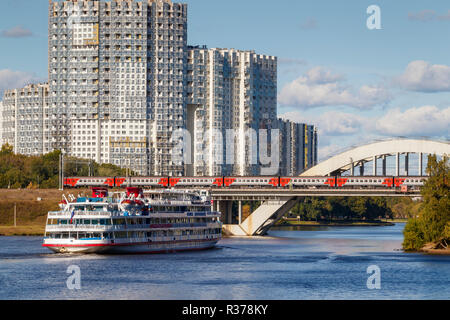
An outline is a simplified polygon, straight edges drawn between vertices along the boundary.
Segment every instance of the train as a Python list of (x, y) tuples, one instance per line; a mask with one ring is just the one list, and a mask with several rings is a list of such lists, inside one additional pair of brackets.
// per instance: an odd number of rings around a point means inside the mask
[(244, 188), (248, 189), (257, 188), (315, 189), (322, 188), (356, 188), (361, 189), (365, 188), (372, 189), (383, 188), (398, 189), (402, 191), (417, 190), (421, 188), (427, 179), (427, 177), (363, 176), (302, 177), (264, 176), (237, 176), (207, 177), (142, 177), (135, 176), (131, 177), (68, 177), (64, 179), (64, 187), (69, 188), (98, 187), (120, 188), (123, 187), (138, 187), (154, 189), (159, 188), (179, 188), (183, 189), (192, 188), (217, 189), (224, 188)]

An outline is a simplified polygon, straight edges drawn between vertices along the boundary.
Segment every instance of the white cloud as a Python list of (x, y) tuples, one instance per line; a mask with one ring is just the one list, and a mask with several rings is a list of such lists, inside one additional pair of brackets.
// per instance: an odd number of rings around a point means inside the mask
[(407, 90), (422, 92), (431, 92), (450, 91), (450, 67), (445, 65), (432, 65), (425, 61), (417, 60), (419, 61), (412, 61), (407, 67), (404, 73), (393, 80), (401, 87)]
[(369, 127), (371, 120), (367, 118), (351, 113), (346, 113), (335, 111), (326, 112), (318, 116), (306, 119), (297, 110), (292, 112), (288, 112), (280, 115), (281, 118), (300, 123), (306, 123), (315, 125), (319, 129), (319, 134), (329, 136), (340, 136), (357, 134), (365, 127)]
[(346, 140), (353, 137), (360, 137), (362, 133), (366, 131), (373, 126), (370, 119), (351, 113), (346, 113), (335, 111), (330, 111), (314, 117), (305, 117), (298, 111), (283, 113), (280, 118), (289, 120), (295, 122), (312, 124), (316, 126), (318, 130), (318, 140), (319, 142), (318, 153), (320, 160), (326, 159), (329, 155), (334, 154), (346, 146), (339, 143), (342, 143), (344, 136)]
[(390, 110), (387, 114), (376, 121), (376, 129), (378, 133), (388, 136), (390, 135), (397, 136), (413, 136), (444, 137), (449, 138), (450, 116), (450, 107), (442, 110), (435, 106), (423, 106), (421, 107), (413, 108), (403, 111), (399, 109)]
[(20, 38), (33, 36), (33, 35), (32, 31), (23, 27), (19, 25), (7, 30), (2, 30), (0, 34), (2, 37), (13, 38)]
[(318, 23), (316, 19), (310, 17), (304, 22), (300, 25), (300, 28), (304, 30), (318, 29)]
[(386, 89), (380, 86), (374, 86), (364, 85), (358, 91), (345, 84), (345, 80), (343, 76), (339, 74), (333, 74), (332, 72), (321, 67), (315, 67), (307, 72), (304, 76), (300, 77), (286, 85), (281, 91), (278, 98), (280, 104), (285, 105), (303, 108), (308, 108), (328, 106), (339, 106), (344, 105), (362, 109), (384, 104), (391, 100), (391, 95)]
[(32, 73), (19, 71), (15, 71), (7, 69), (2, 69), (4, 70), (0, 70), (0, 100), (3, 96), (4, 90), (9, 89), (21, 88), (27, 84), (41, 80)]
[(432, 10), (425, 9), (415, 13), (412, 12), (408, 13), (408, 19), (414, 21), (428, 22), (431, 21), (446, 21), (450, 20), (450, 10), (446, 11), (448, 12), (442, 15), (439, 15), (436, 11)]
[(416, 13), (411, 12), (409, 13), (408, 14), (408, 19), (411, 20), (426, 22), (427, 21), (431, 21), (435, 19), (436, 17), (436, 12), (433, 10), (429, 10), (425, 9), (427, 10), (422, 10)]
[[(330, 144), (319, 148), (318, 153), (319, 158), (319, 162), (325, 160), (330, 157), (339, 154), (341, 150), (342, 152), (343, 147), (335, 144)], [(320, 141), (319, 139), (319, 143), (320, 145)]]
[(325, 159), (329, 155), (341, 150), (352, 145), (358, 145), (362, 143), (367, 143), (376, 139), (401, 136), (410, 137), (425, 137), (441, 139), (449, 139), (450, 107), (441, 110), (435, 106), (422, 106), (411, 108), (406, 110), (394, 109), (390, 110), (383, 114), (375, 116), (364, 116), (351, 113), (347, 113), (336, 111), (329, 111), (319, 115), (311, 117), (306, 117), (301, 113), (297, 111), (289, 112), (280, 115), (280, 118), (296, 122), (312, 124), (316, 126), (318, 130), (319, 152), (319, 159)]

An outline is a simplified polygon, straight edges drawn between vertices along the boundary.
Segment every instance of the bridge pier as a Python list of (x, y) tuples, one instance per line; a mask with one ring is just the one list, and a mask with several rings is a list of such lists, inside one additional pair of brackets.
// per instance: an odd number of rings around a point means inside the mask
[(409, 153), (406, 153), (405, 156), (405, 175), (408, 176), (409, 176)]
[(238, 223), (241, 224), (242, 222), (242, 201), (238, 201)]
[(218, 203), (218, 211), (222, 213), (221, 218), (222, 223), (231, 224), (233, 223), (233, 216), (232, 207), (233, 201), (223, 200), (217, 201)]
[(377, 176), (377, 156), (374, 156), (373, 159), (373, 176)]
[(418, 171), (419, 171), (418, 175), (421, 176), (423, 176), (423, 153), (419, 153), (419, 166)]
[(286, 198), (284, 197), (277, 200), (268, 200), (264, 202), (242, 222), (238, 224), (226, 223), (223, 227), (224, 231), (227, 235), (238, 236), (256, 236), (265, 235), (270, 228), (299, 201), (297, 197), (290, 197)]
[(359, 165), (360, 176), (364, 176), (365, 166), (364, 161), (361, 161)]
[(400, 153), (397, 152), (395, 156), (396, 156), (396, 163), (395, 176), (400, 176)]

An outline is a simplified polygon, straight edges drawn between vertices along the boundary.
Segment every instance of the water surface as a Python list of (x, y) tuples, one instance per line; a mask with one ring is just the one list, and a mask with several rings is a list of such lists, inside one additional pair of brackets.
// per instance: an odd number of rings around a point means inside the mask
[[(388, 227), (337, 227), (315, 228), (311, 231), (271, 230), (269, 236), (251, 239), (243, 238), (224, 238), (215, 249), (206, 251), (156, 255), (125, 255), (120, 256), (104, 255), (56, 255), (41, 246), (41, 237), (0, 237), (0, 299), (214, 299), (222, 300), (237, 299), (241, 300), (316, 299), (450, 299), (450, 257), (405, 253), (400, 251), (404, 224)], [(81, 272), (81, 290), (69, 290), (65, 284), (69, 276), (66, 272), (70, 265), (79, 265)], [(377, 265), (381, 271), (381, 290), (369, 290), (366, 284), (368, 276), (367, 267)]]

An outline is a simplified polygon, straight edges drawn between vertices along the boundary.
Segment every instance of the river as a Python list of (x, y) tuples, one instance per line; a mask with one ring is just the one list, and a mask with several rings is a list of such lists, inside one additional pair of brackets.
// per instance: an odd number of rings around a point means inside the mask
[[(220, 241), (217, 248), (208, 251), (155, 255), (127, 255), (123, 256), (101, 255), (56, 255), (41, 246), (42, 239), (38, 237), (0, 237), (0, 299), (110, 299), (193, 300), (197, 299), (216, 300), (260, 300), (343, 299), (450, 299), (450, 257), (405, 253), (401, 251), (403, 224), (386, 227), (336, 227), (312, 228), (308, 230), (272, 229), (267, 237), (251, 238), (226, 238)], [(70, 266), (80, 267), (81, 289), (69, 290), (65, 281), (72, 275), (66, 272)], [(368, 289), (367, 280), (374, 274), (366, 272), (369, 266), (376, 266), (380, 289)]]

